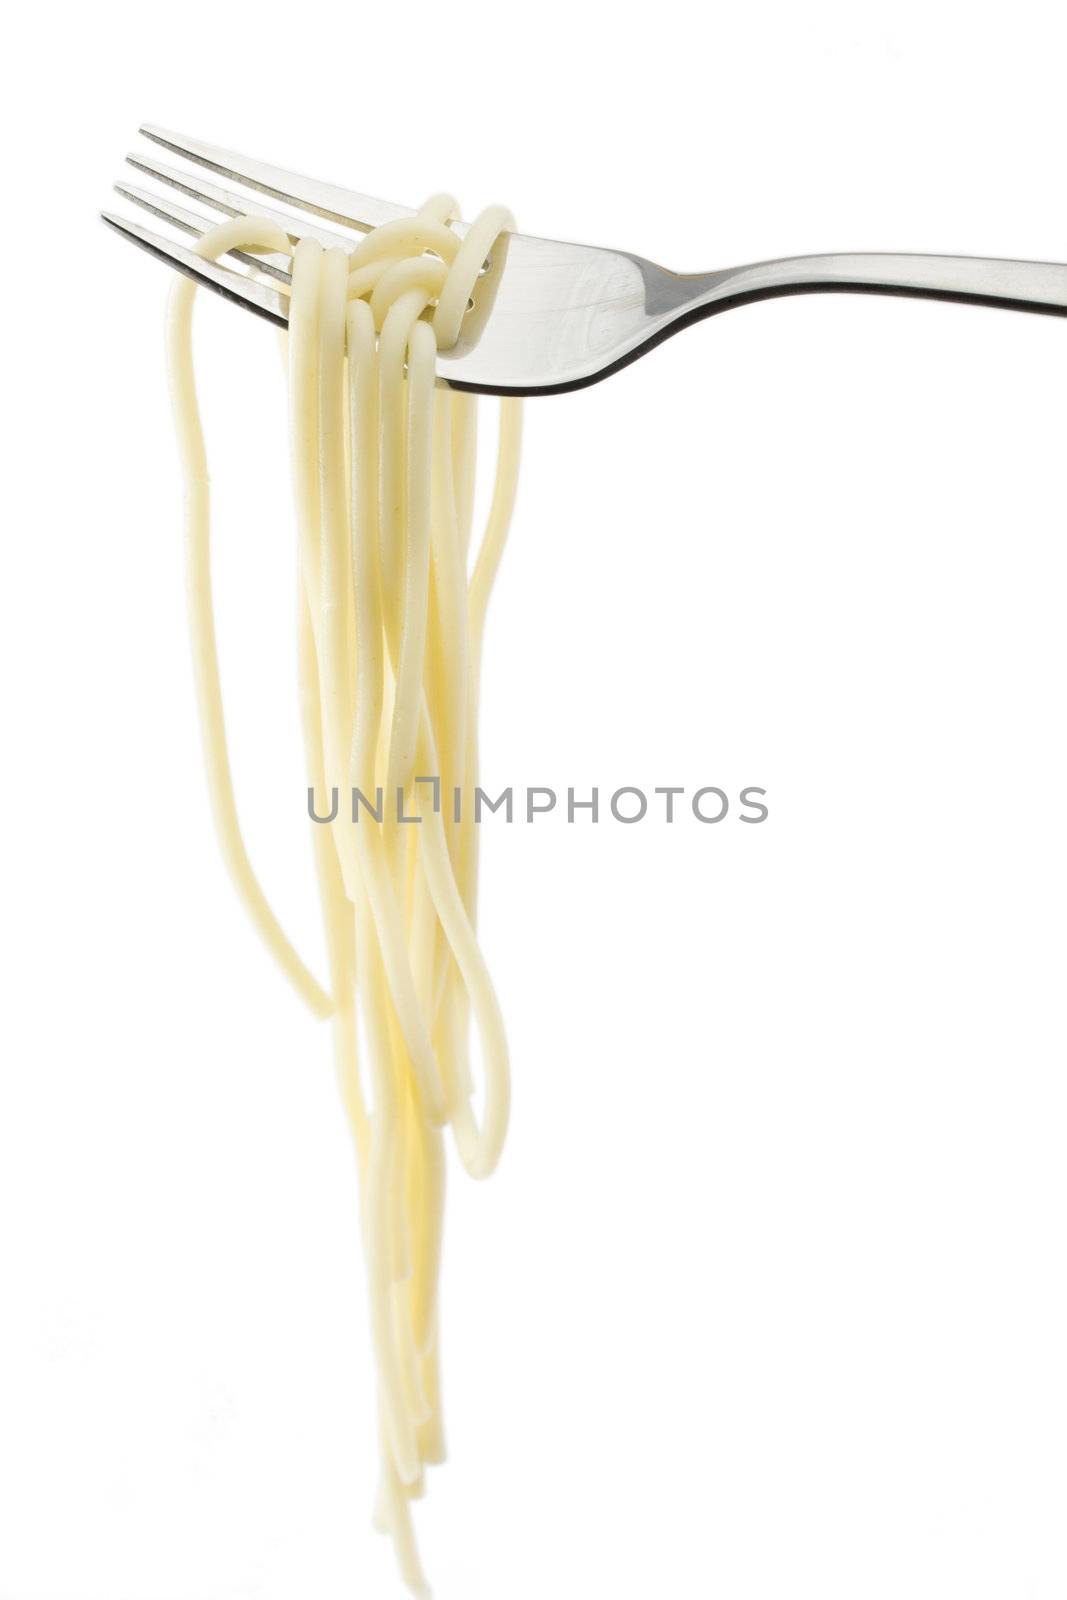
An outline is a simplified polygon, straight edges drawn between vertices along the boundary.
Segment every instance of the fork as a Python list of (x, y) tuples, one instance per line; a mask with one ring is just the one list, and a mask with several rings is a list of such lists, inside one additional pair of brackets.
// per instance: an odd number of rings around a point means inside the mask
[[(958, 256), (874, 253), (842, 253), (791, 257), (699, 274), (677, 274), (632, 253), (509, 233), (500, 236), (475, 291), (458, 344), (438, 357), (438, 382), (453, 389), (499, 395), (557, 394), (584, 387), (618, 371), (679, 330), (714, 314), (760, 300), (805, 293), (844, 292), (916, 297), (1067, 316), (1067, 264)], [(413, 210), (316, 180), (147, 124), (139, 132), (156, 145), (253, 192), (244, 195), (140, 153), (127, 156), (132, 167), (222, 215), (256, 214), (275, 220), (295, 244), (303, 234), (350, 251), (360, 235), (390, 220), (415, 215)], [(288, 294), (262, 281), (262, 273), (289, 285), (288, 256), (229, 253), (259, 275), (202, 258), (184, 245), (114, 213), (104, 211), (102, 219), (128, 239), (201, 284), (279, 326), (287, 326)], [(198, 238), (220, 219), (187, 209), (167, 195), (122, 182), (115, 187), (124, 197), (186, 233)], [(307, 214), (302, 218), (277, 211), (263, 197)]]

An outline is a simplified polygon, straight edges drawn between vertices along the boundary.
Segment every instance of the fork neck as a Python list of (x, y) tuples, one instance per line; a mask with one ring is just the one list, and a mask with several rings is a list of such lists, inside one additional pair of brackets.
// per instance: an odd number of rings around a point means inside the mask
[(748, 265), (706, 275), (645, 274), (647, 314), (674, 323), (679, 317), (696, 318), (762, 299), (808, 293), (865, 293), (956, 301), (1052, 315), (1067, 315), (1067, 265), (989, 258), (877, 253), (849, 253), (793, 257)]

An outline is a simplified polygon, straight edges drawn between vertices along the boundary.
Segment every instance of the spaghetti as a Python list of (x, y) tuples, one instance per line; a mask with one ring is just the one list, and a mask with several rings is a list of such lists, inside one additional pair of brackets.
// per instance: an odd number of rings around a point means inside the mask
[[(194, 283), (182, 277), (172, 291), (167, 330), (172, 401), (184, 477), (187, 579), (195, 681), (210, 795), (222, 852), (240, 898), (275, 960), (316, 1016), (331, 1016), (339, 1083), (357, 1153), (377, 1383), (381, 1478), (375, 1523), (392, 1536), (403, 1577), (413, 1593), (428, 1593), (413, 1534), (409, 1502), (422, 1491), (424, 1466), (444, 1459), (438, 1360), (438, 1285), (445, 1174), (443, 1128), (450, 1124), (462, 1164), (476, 1178), (492, 1172), (504, 1140), (510, 1103), (507, 1046), (498, 1005), (476, 937), (477, 833), (471, 818), (444, 814), (437, 797), (477, 785), (479, 684), (485, 614), (515, 500), (521, 426), (519, 401), (502, 400), (494, 492), (484, 535), (472, 553), (476, 421), (474, 397), (436, 387), (436, 354), (456, 343), (486, 257), (511, 218), (500, 207), (483, 212), (462, 239), (454, 232), (455, 203), (439, 195), (414, 216), (376, 228), (348, 254), (306, 237), (295, 245), (273, 222), (252, 216), (225, 221), (200, 239), (199, 253), (215, 258), (234, 248), (292, 256), (287, 352), (292, 467), (300, 559), (299, 677), (308, 783), (332, 821), (312, 831), (330, 971), (328, 991), (313, 977), (278, 923), (249, 861), (241, 833), (228, 758), (211, 591), (207, 460), (197, 406), (192, 350)], [(379, 805), (381, 821), (353, 819), (336, 800), (352, 792), (403, 797), (404, 810)], [(476, 1116), (468, 1047), (472, 1017), (480, 1037), (484, 1084), (481, 1120)], [(367, 1059), (361, 1080), (357, 1043), (362, 1031)]]

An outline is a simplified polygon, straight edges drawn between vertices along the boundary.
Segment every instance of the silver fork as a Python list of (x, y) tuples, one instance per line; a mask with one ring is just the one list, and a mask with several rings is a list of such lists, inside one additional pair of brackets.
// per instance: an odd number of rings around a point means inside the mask
[[(677, 274), (631, 253), (512, 233), (501, 236), (479, 282), (457, 346), (438, 358), (438, 381), (457, 390), (510, 395), (554, 394), (580, 388), (613, 374), (674, 333), (710, 315), (759, 300), (804, 293), (833, 292), (869, 293), (942, 300), (1067, 317), (1067, 265), (1041, 262), (915, 254), (853, 253), (793, 257), (700, 274)], [(153, 143), (252, 192), (244, 195), (138, 153), (127, 158), (133, 167), (222, 215), (256, 214), (274, 218), (294, 241), (306, 234), (350, 250), (359, 235), (389, 220), (414, 215), (413, 210), (330, 185), (152, 125), (139, 131)], [(107, 211), (102, 218), (125, 237), (216, 292), (279, 326), (287, 326), (288, 294), (238, 268), (204, 260), (188, 247)], [(190, 211), (167, 195), (130, 184), (117, 184), (120, 194), (196, 238), (220, 219)], [(288, 284), (287, 257), (233, 253), (237, 260)], [(271, 199), (309, 215), (301, 218), (273, 209)]]

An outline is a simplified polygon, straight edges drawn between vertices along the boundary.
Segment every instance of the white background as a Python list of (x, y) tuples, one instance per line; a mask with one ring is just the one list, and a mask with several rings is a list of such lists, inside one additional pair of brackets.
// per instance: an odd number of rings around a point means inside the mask
[[(701, 325), (598, 388), (530, 404), (521, 502), (490, 620), (483, 719), (486, 784), (766, 786), (768, 823), (485, 826), (483, 933), (509, 1024), (516, 1078), (511, 1143), (491, 1185), (451, 1182), (444, 1292), (448, 1467), (434, 1473), (417, 1524), (438, 1600), (683, 1596), (712, 1600), (1044, 1600), (1067, 1593), (1067, 1181), (1064, 1071), (1067, 322), (967, 307), (819, 296), (756, 306)], [(447, 186), (472, 210), (505, 199), (528, 231), (625, 246), (684, 270), (814, 250), (883, 248), (1066, 259), (1062, 7), (1032, 3), (595, 8), (546, 0), (532, 6), (140, 6), (107, 2), (59, 17), (43, 6), (9, 22), (5, 386), (3, 915), (7, 933), (0, 1115), (0, 1588), (2, 1600), (387, 1600), (400, 1592), (387, 1545), (369, 1530), (375, 1456), (354, 1175), (323, 1029), (310, 1022), (244, 924), (219, 862), (205, 802), (185, 639), (177, 487), (160, 348), (166, 274), (93, 220), (145, 117), (407, 203)], [(284, 918), (320, 963), (293, 684), (293, 545), (278, 357), (265, 327), (216, 302), (197, 310), (215, 478), (218, 599), (237, 781), (254, 857)]]

